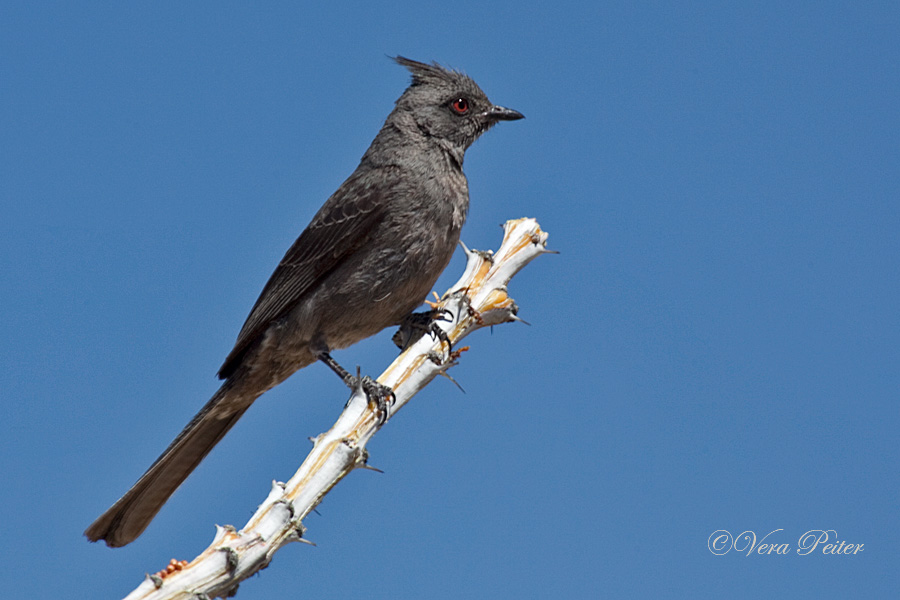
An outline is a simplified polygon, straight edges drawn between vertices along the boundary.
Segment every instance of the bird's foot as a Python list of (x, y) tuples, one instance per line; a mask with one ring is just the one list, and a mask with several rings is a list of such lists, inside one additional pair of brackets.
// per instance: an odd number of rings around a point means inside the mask
[(434, 338), (446, 343), (448, 348), (448, 354), (453, 351), (452, 343), (445, 331), (437, 325), (437, 321), (452, 321), (454, 317), (451, 311), (445, 308), (435, 308), (431, 310), (411, 314), (406, 317), (398, 330), (392, 338), (393, 342), (402, 350), (417, 342), (426, 332)]
[(396, 401), (396, 396), (394, 392), (391, 388), (380, 383), (368, 376), (359, 377), (359, 370), (357, 376), (352, 378), (351, 389), (357, 389), (361, 388), (365, 393), (370, 403), (374, 403), (376, 410), (380, 417), (379, 424), (382, 425), (387, 421), (390, 415), (390, 409)]
[(396, 401), (396, 397), (392, 389), (379, 383), (368, 376), (361, 376), (359, 366), (355, 376), (352, 375), (332, 358), (328, 352), (320, 351), (316, 357), (332, 369), (353, 392), (360, 389), (365, 393), (369, 401), (376, 405), (376, 409), (380, 416), (380, 424), (384, 424), (388, 420), (390, 408)]

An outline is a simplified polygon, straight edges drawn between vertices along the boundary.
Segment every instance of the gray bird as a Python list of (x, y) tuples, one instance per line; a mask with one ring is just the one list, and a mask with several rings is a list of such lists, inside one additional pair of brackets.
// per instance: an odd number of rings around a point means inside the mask
[[(465, 74), (398, 56), (395, 61), (412, 72), (412, 80), (351, 176), (328, 199), (284, 256), (257, 300), (218, 374), (222, 386), (132, 488), (84, 531), (90, 541), (104, 540), (112, 548), (128, 544), (141, 534), (166, 501), (259, 396), (309, 364), (321, 359), (351, 385), (356, 381), (329, 356), (332, 350), (345, 348), (384, 329), (408, 323), (452, 257), (468, 212), (468, 183), (462, 169), (465, 150), (497, 121), (523, 119), (519, 112), (492, 104), (476, 83)], [(369, 380), (367, 391), (378, 392), (378, 386)]]

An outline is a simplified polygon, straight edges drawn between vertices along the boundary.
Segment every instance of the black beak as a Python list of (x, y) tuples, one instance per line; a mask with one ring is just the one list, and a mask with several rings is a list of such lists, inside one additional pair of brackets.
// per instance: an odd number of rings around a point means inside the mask
[(509, 121), (523, 119), (524, 115), (515, 110), (496, 105), (487, 110), (483, 115), (492, 121), (499, 121), (504, 120)]

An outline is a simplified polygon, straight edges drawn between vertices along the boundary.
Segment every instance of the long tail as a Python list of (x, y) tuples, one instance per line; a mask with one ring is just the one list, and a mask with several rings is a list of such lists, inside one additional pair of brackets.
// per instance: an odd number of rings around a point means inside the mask
[(228, 398), (230, 385), (226, 382), (197, 414), (130, 490), (88, 527), (84, 534), (92, 543), (102, 539), (111, 547), (121, 547), (131, 542), (141, 534), (172, 494), (239, 419), (259, 395), (249, 398)]

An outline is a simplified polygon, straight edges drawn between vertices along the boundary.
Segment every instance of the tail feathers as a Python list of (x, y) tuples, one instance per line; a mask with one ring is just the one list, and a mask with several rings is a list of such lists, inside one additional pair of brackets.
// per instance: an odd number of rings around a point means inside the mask
[(83, 533), (92, 543), (102, 539), (111, 547), (121, 547), (131, 542), (141, 534), (173, 493), (240, 418), (256, 397), (239, 402), (227, 397), (227, 383), (216, 393), (129, 491), (93, 523)]

